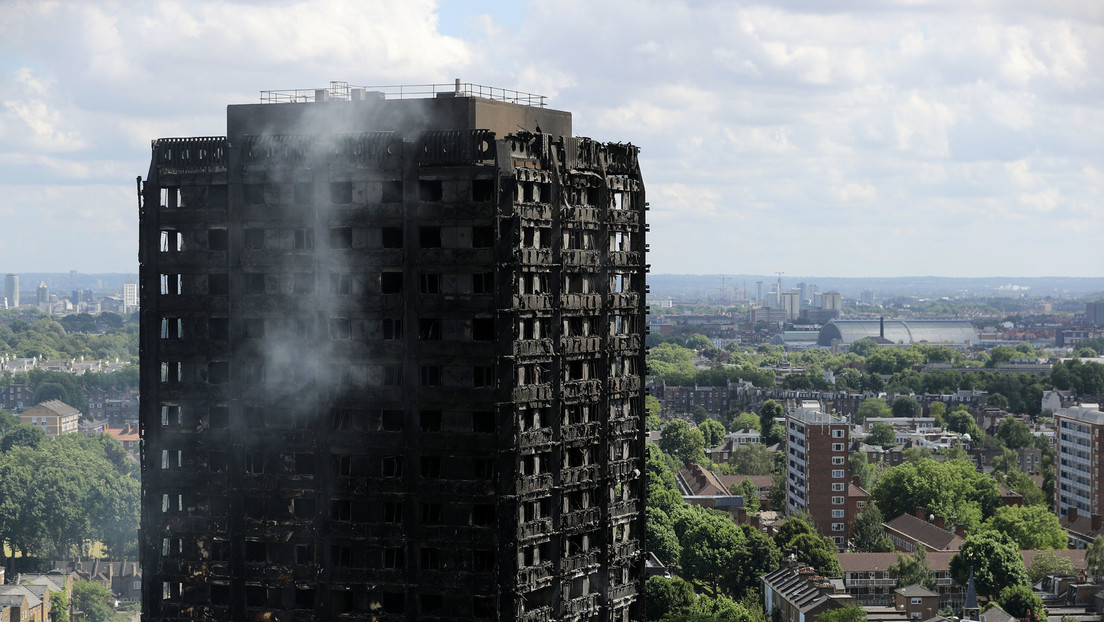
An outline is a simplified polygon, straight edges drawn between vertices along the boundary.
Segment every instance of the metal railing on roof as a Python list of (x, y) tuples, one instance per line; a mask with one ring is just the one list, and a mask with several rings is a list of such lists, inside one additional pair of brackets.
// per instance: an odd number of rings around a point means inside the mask
[(261, 90), (261, 103), (310, 103), (322, 101), (351, 101), (369, 98), (390, 99), (409, 99), (443, 97), (476, 97), (490, 100), (542, 108), (546, 106), (546, 96), (509, 89), (456, 81), (452, 83), (436, 84), (354, 86), (342, 81), (331, 81), (328, 88), (318, 89)]

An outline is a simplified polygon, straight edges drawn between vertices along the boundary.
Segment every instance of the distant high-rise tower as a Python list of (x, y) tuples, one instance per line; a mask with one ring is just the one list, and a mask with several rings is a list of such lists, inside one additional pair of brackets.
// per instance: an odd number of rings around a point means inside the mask
[(1086, 322), (1094, 326), (1104, 326), (1104, 301), (1098, 301), (1096, 302), (1090, 302), (1086, 303)]
[(41, 281), (36, 291), (36, 303), (39, 305), (48, 304), (50, 300), (49, 288), (44, 281)]
[(842, 307), (841, 300), (841, 295), (835, 291), (830, 291), (822, 293), (822, 308), (825, 310), (840, 311)]
[(129, 314), (137, 310), (138, 306), (138, 283), (133, 279), (128, 279), (124, 282), (123, 289), (123, 312)]
[(15, 308), (20, 306), (19, 277), (18, 275), (9, 273), (5, 277), (5, 297), (10, 308)]
[(574, 137), (569, 113), (544, 108), (542, 97), (457, 84), (432, 98), (396, 99), (339, 84), (286, 102), (228, 107), (227, 137), (157, 139), (141, 198), (140, 249), (143, 618), (150, 620), (643, 620), (644, 536), (645, 195), (635, 147)]

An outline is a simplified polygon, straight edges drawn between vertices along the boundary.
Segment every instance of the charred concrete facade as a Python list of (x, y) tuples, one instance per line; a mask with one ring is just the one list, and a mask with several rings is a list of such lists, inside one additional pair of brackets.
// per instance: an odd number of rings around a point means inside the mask
[(150, 620), (638, 620), (643, 618), (645, 197), (635, 146), (572, 138), (569, 113), (467, 95), (460, 90), (443, 98), (393, 99), (361, 91), (335, 102), (323, 91), (311, 102), (229, 106), (227, 137), (157, 139), (147, 180), (139, 180), (143, 470), (142, 552), (144, 617)]

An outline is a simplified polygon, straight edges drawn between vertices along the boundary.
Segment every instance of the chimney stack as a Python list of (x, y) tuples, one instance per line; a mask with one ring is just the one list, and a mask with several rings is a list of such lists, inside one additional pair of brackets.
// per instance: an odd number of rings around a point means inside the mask
[(1093, 532), (1097, 532), (1101, 530), (1102, 526), (1102, 516), (1098, 514), (1091, 514), (1091, 529)]
[(945, 525), (945, 520), (943, 516), (937, 515), (934, 521), (935, 526), (939, 527), (939, 528), (943, 529)]
[(965, 539), (965, 527), (963, 523), (959, 523), (954, 526), (954, 531), (956, 535), (964, 539)]
[(926, 521), (925, 508), (921, 507), (917, 507), (915, 510), (915, 516), (920, 519)]
[(1078, 512), (1076, 507), (1069, 507), (1067, 513), (1067, 519), (1070, 524), (1074, 523), (1078, 518)]

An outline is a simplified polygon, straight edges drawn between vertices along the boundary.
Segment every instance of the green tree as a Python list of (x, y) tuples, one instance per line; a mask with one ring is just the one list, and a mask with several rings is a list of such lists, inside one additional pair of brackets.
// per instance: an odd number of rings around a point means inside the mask
[(1002, 420), (997, 430), (997, 435), (1006, 447), (1013, 449), (1028, 447), (1033, 447), (1035, 438), (1027, 424), (1013, 417), (1009, 416)]
[(883, 447), (889, 447), (896, 444), (896, 435), (893, 427), (885, 423), (875, 422), (869, 428), (869, 433), (864, 442), (870, 445), (875, 445)]
[(951, 459), (941, 462), (928, 458), (923, 458), (914, 462), (906, 462), (890, 469), (884, 473), (872, 491), (872, 497), (888, 520), (905, 513), (911, 513), (918, 507), (924, 507), (930, 513), (942, 516), (950, 523), (963, 523), (969, 531), (979, 526), (982, 520), (992, 515), (998, 505), (1000, 497), (997, 483), (990, 477), (977, 471), (973, 463), (966, 460)]
[(673, 521), (668, 514), (659, 508), (649, 505), (646, 509), (646, 543), (648, 551), (655, 554), (658, 559), (669, 567), (677, 567), (680, 554), (680, 548), (678, 538), (675, 532)]
[(699, 425), (703, 422), (709, 419), (709, 413), (703, 406), (699, 405), (695, 405), (692, 410), (693, 419), (695, 424)]
[(1087, 548), (1085, 557), (1086, 571), (1095, 578), (1104, 577), (1104, 536), (1097, 535)]
[(780, 511), (785, 507), (786, 491), (786, 481), (785, 476), (780, 473), (775, 473), (772, 479), (772, 483), (769, 489), (767, 496), (770, 508), (776, 511)]
[(688, 337), (686, 341), (686, 347), (693, 350), (700, 350), (711, 347), (713, 345), (710, 339), (704, 335), (700, 334), (693, 334)]
[(866, 398), (860, 405), (854, 417), (854, 423), (861, 424), (870, 419), (890, 416), (890, 411), (886, 405), (885, 399), (881, 398)]
[(666, 578), (658, 576), (653, 576), (648, 578), (645, 585), (647, 596), (645, 610), (646, 620), (660, 620), (670, 614), (685, 612), (691, 607), (696, 597), (692, 584), (678, 577)]
[(842, 572), (835, 554), (838, 548), (832, 541), (818, 534), (808, 522), (796, 516), (791, 516), (780, 527), (774, 538), (775, 543), (783, 555), (792, 553), (801, 561), (811, 566), (824, 576), (837, 576)]
[(897, 587), (906, 587), (912, 585), (919, 585), (930, 590), (935, 590), (935, 574), (932, 570), (927, 558), (926, 551), (923, 547), (918, 547), (914, 554), (909, 555), (898, 552), (896, 562), (890, 565), (889, 570), (890, 576), (895, 579)]
[(867, 619), (867, 613), (862, 607), (854, 605), (828, 610), (816, 617), (816, 622), (865, 622)]
[(34, 403), (37, 404), (51, 400), (58, 400), (65, 401), (66, 397), (66, 390), (61, 384), (53, 382), (43, 382), (35, 389), (33, 399)]
[(988, 395), (986, 401), (987, 405), (1003, 410), (1008, 410), (1010, 407), (1010, 402), (1008, 398), (999, 393), (993, 393)]
[(1012, 616), (1021, 620), (1027, 619), (1033, 622), (1045, 622), (1047, 617), (1044, 605), (1041, 599), (1027, 585), (1013, 585), (1002, 589), (998, 601), (1002, 609)]
[(850, 545), (851, 550), (858, 552), (888, 552), (893, 550), (893, 543), (884, 535), (883, 516), (874, 503), (870, 503), (863, 512), (855, 518), (851, 534)]
[(980, 429), (977, 425), (973, 415), (968, 412), (964, 407), (957, 408), (946, 416), (947, 428), (952, 431), (960, 433), (968, 433), (975, 439), (980, 439), (982, 435)]
[(758, 593), (760, 577), (776, 570), (780, 567), (782, 553), (772, 539), (759, 530), (749, 525), (744, 525), (740, 527), (744, 533), (746, 550), (746, 556), (742, 561), (745, 570), (741, 574), (742, 581), (741, 590), (744, 595)]
[(1045, 550), (1036, 554), (1033, 559), (1031, 567), (1027, 569), (1029, 584), (1034, 585), (1048, 575), (1055, 574), (1074, 574), (1075, 570), (1070, 560), (1066, 557), (1059, 555), (1055, 550)]
[(725, 430), (723, 425), (719, 422), (713, 419), (707, 419), (697, 426), (704, 438), (704, 447), (709, 448), (716, 447), (724, 441), (725, 435)]
[(36, 448), (45, 440), (46, 436), (44, 431), (40, 428), (25, 424), (18, 424), (9, 430), (0, 441), (0, 451), (5, 452), (10, 451), (13, 447), (22, 446)]
[(685, 577), (706, 587), (711, 595), (716, 597), (723, 589), (740, 584), (742, 568), (740, 563), (746, 556), (745, 538), (742, 531), (727, 514), (692, 507), (680, 520), (686, 520), (685, 532), (680, 538), (681, 550), (680, 565)]
[(894, 417), (902, 417), (911, 418), (920, 416), (921, 409), (919, 404), (916, 399), (907, 395), (897, 397), (893, 400), (892, 407), (892, 413)]
[(990, 518), (983, 523), (983, 529), (1001, 533), (1011, 538), (1020, 549), (1028, 550), (1051, 549), (1064, 549), (1068, 547), (1068, 534), (1061, 526), (1057, 517), (1047, 507), (1040, 505), (1026, 505), (1022, 506), (1006, 506), (998, 507)]
[(115, 622), (127, 618), (115, 612), (113, 608), (114, 596), (107, 588), (100, 584), (83, 580), (79, 580), (74, 583), (72, 592), (73, 608), (84, 613), (83, 620), (90, 622)]
[(929, 413), (936, 421), (936, 425), (941, 427), (945, 426), (944, 416), (946, 413), (946, 406), (943, 402), (935, 401), (929, 405)]
[(759, 510), (760, 505), (758, 489), (749, 479), (745, 478), (743, 480), (735, 482), (730, 486), (730, 494), (742, 496), (744, 500), (744, 506), (750, 512), (755, 512)]
[(63, 590), (59, 591), (50, 591), (51, 622), (69, 622), (69, 605), (67, 593)]
[(663, 451), (678, 458), (685, 464), (703, 461), (704, 457), (703, 449), (704, 445), (704, 437), (700, 430), (693, 428), (685, 421), (677, 419), (666, 424), (662, 431), (659, 446)]
[(849, 349), (851, 353), (853, 353), (861, 357), (867, 357), (871, 354), (879, 349), (880, 347), (876, 341), (870, 338), (863, 338), (852, 343)]
[(951, 558), (949, 565), (950, 572), (955, 581), (964, 586), (967, 584), (971, 567), (974, 572), (975, 585), (980, 595), (987, 595), (992, 599), (1005, 588), (1014, 585), (1027, 585), (1028, 577), (1022, 556), (1018, 547), (1012, 539), (1002, 534), (989, 531), (968, 536), (960, 551)]
[(735, 472), (742, 475), (770, 475), (773, 471), (776, 452), (772, 452), (759, 442), (736, 446), (730, 455), (729, 462)]
[(759, 417), (752, 413), (741, 413), (733, 419), (730, 429), (734, 431), (737, 430), (749, 429), (760, 430), (761, 425)]
[(776, 420), (785, 416), (785, 412), (782, 406), (773, 400), (768, 398), (764, 403), (759, 412), (760, 420), (760, 424), (761, 440), (764, 445), (772, 445), (781, 441), (784, 437), (784, 430), (781, 425), (776, 422)]

